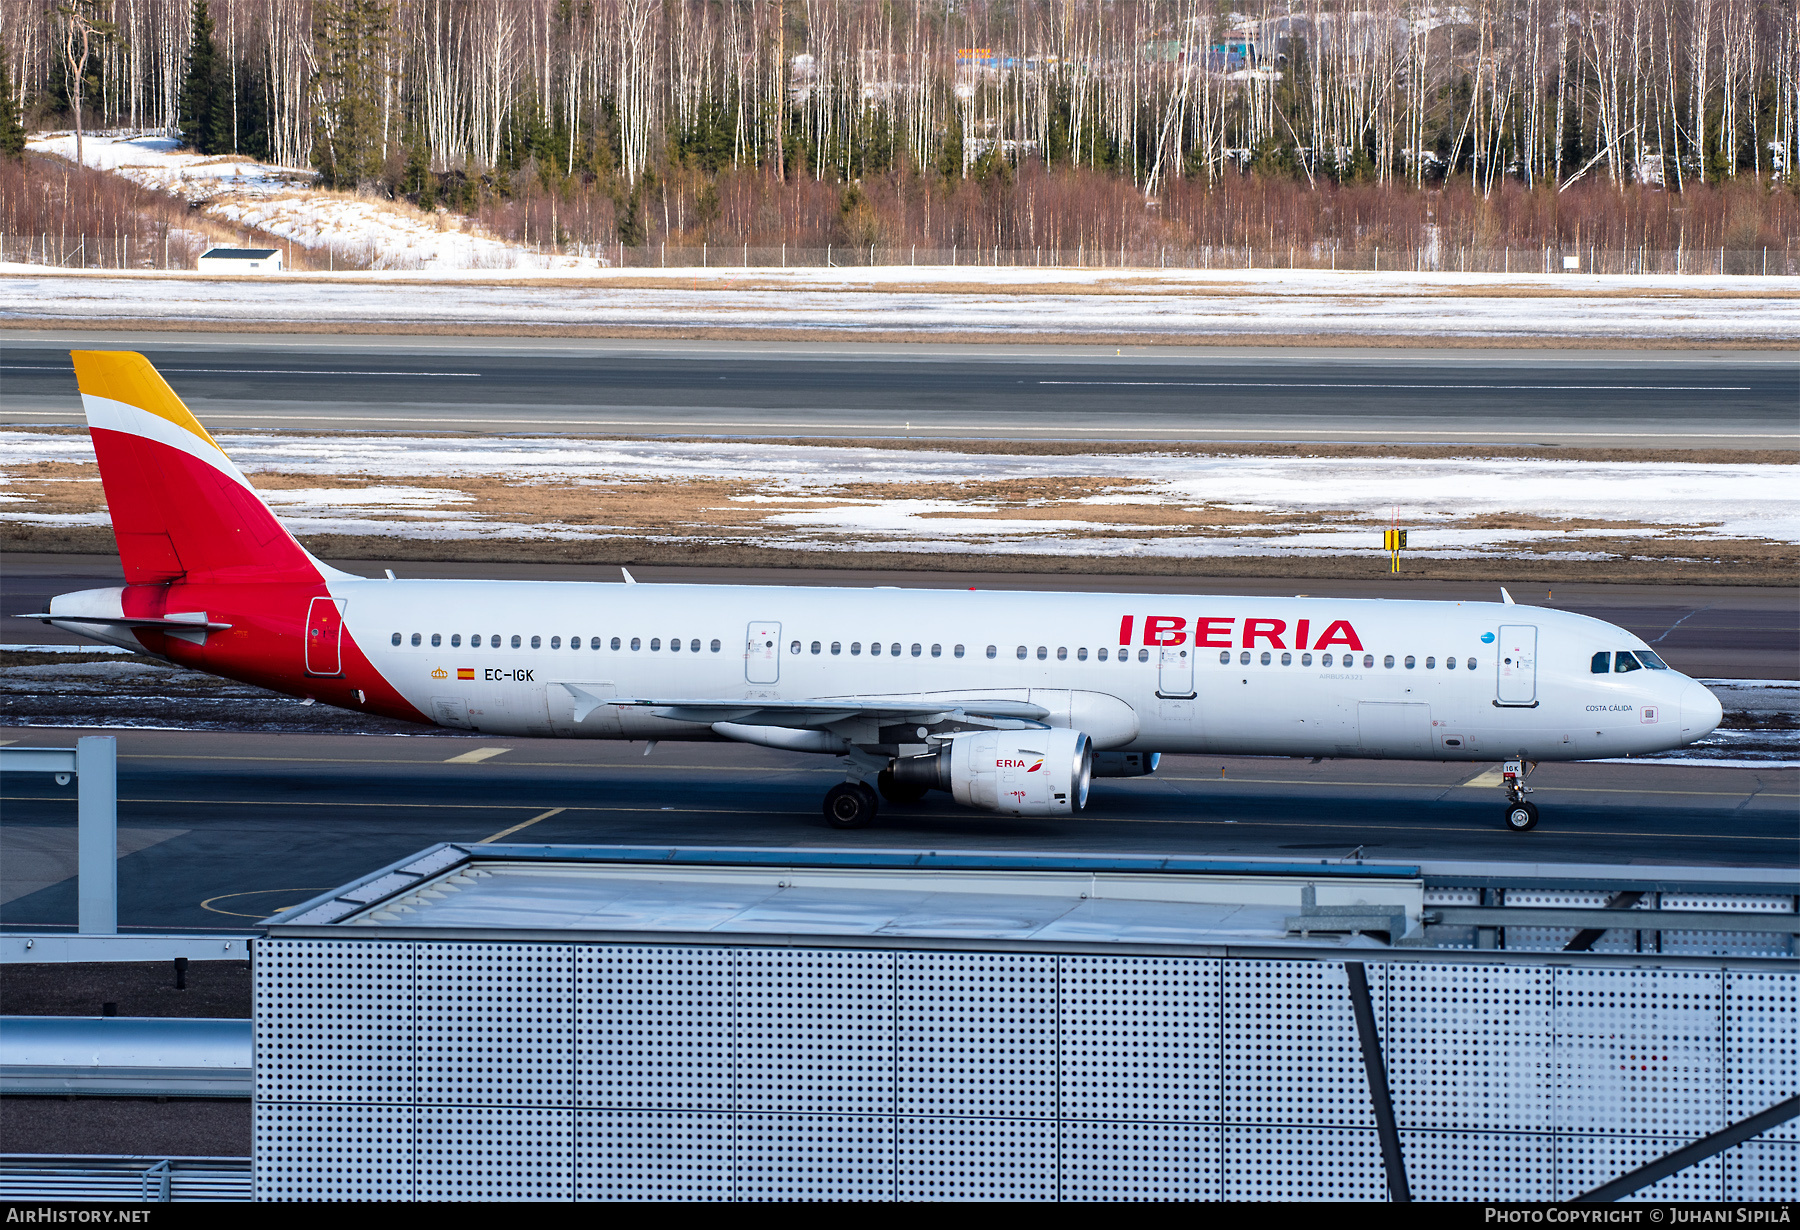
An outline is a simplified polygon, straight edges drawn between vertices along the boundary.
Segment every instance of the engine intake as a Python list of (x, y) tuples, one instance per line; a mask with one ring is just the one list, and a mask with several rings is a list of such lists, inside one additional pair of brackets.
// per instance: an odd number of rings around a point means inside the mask
[(979, 732), (959, 735), (930, 755), (894, 759), (890, 770), (897, 785), (950, 791), (959, 803), (1021, 816), (1067, 815), (1084, 809), (1094, 768), (1094, 754), (1086, 733), (1065, 729)]

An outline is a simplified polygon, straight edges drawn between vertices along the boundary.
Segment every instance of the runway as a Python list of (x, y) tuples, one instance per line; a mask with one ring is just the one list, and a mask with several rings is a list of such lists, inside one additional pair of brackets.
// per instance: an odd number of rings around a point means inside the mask
[(0, 341), (1, 422), (14, 425), (80, 424), (68, 349), (136, 348), (150, 357), (209, 428), (328, 431), (447, 431), (751, 437), (999, 439), (1021, 444), (1061, 441), (1428, 443), (1683, 448), (1790, 449), (1800, 445), (1800, 364), (1791, 354), (1763, 352), (1036, 346), (818, 343), (814, 344), (196, 334), (21, 330)]
[[(1368, 857), (1510, 860), (1791, 867), (1800, 856), (1793, 771), (1693, 768), (1648, 764), (1543, 765), (1533, 780), (1545, 820), (1528, 836), (1503, 831), (1499, 789), (1464, 785), (1490, 766), (1170, 756), (1156, 778), (1097, 781), (1088, 812), (1065, 820), (1019, 820), (961, 809), (937, 793), (917, 807), (887, 807), (870, 829), (844, 832), (826, 826), (818, 802), (841, 771), (834, 760), (736, 745), (635, 745), (500, 739), (365, 737), (122, 731), (120, 741), (121, 924), (128, 928), (237, 928), (437, 841), (1004, 849), (1340, 858), (1361, 845)], [(72, 925), (75, 907), (74, 856), (75, 792), (34, 776), (7, 778), (0, 832), (8, 847), (0, 922), (18, 927)], [(68, 731), (12, 730), (24, 745), (67, 745)], [(482, 747), (506, 749), (472, 762), (450, 762)]]

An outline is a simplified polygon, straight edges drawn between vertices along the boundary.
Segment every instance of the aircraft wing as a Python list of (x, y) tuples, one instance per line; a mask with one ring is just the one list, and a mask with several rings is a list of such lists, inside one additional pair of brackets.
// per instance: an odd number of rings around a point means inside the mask
[(1036, 725), (1050, 713), (1041, 705), (1016, 700), (946, 699), (930, 701), (854, 697), (823, 700), (666, 700), (635, 698), (608, 699), (602, 703), (646, 709), (653, 715), (673, 721), (704, 724), (725, 723), (803, 729), (822, 729), (853, 721), (870, 721), (878, 724), (907, 721), (930, 725), (943, 721), (1020, 722)]

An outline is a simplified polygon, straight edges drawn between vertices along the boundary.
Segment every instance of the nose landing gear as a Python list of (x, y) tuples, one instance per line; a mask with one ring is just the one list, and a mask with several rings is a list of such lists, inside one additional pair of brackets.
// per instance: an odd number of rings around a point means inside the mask
[(1521, 833), (1531, 831), (1538, 824), (1539, 812), (1535, 805), (1526, 800), (1525, 796), (1533, 791), (1524, 784), (1524, 780), (1535, 770), (1536, 762), (1526, 762), (1522, 752), (1519, 758), (1503, 762), (1501, 770), (1503, 783), (1508, 795), (1508, 801), (1504, 815), (1505, 825), (1511, 831)]

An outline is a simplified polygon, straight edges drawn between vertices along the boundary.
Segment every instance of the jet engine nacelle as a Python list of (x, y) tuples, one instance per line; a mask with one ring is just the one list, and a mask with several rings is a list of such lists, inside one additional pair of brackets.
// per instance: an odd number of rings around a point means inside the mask
[(1153, 774), (1158, 768), (1161, 754), (1154, 752), (1096, 752), (1093, 758), (1093, 777), (1135, 777)]
[(983, 732), (959, 735), (932, 754), (895, 760), (890, 771), (899, 784), (949, 790), (961, 804), (1023, 816), (1065, 816), (1085, 807), (1093, 770), (1093, 752), (1087, 735), (1080, 731), (1053, 728)]

